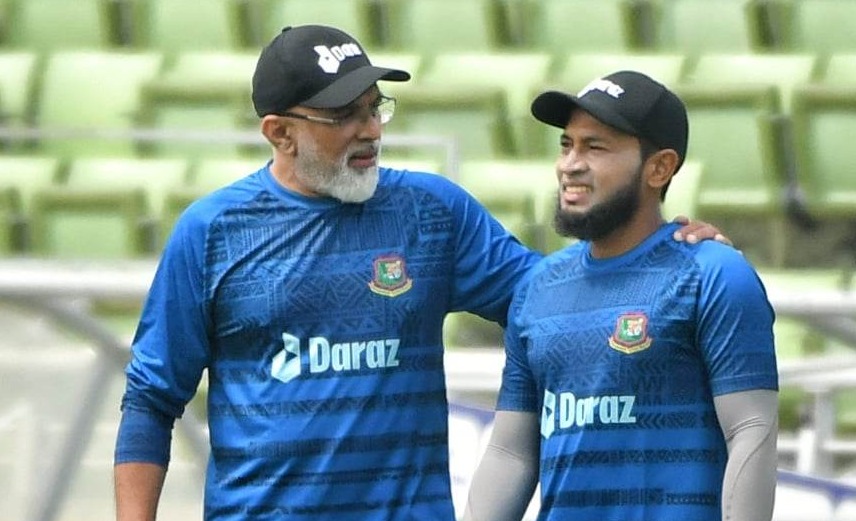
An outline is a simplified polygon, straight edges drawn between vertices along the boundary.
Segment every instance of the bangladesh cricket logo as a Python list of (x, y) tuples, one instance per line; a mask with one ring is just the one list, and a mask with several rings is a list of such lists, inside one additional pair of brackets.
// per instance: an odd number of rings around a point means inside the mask
[(652, 344), (652, 338), (648, 336), (648, 318), (644, 313), (639, 312), (623, 314), (617, 319), (615, 329), (612, 335), (609, 339), (609, 343), (611, 347), (626, 354), (632, 354), (647, 349)]
[(373, 261), (374, 279), (368, 284), (371, 291), (377, 294), (389, 297), (395, 297), (404, 293), (410, 290), (412, 286), (412, 279), (408, 277), (404, 259), (397, 255), (381, 256)]

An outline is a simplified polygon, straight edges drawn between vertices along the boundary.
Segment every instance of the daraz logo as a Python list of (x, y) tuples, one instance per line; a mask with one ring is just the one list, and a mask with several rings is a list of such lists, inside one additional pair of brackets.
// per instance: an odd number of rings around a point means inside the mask
[(323, 337), (312, 337), (308, 339), (308, 354), (301, 356), (301, 339), (288, 333), (282, 333), (283, 349), (273, 357), (271, 364), (271, 377), (286, 383), (300, 376), (307, 369), (310, 374), (359, 372), (381, 370), (400, 366), (399, 353), (400, 339), (395, 338), (389, 339), (364, 340), (349, 342), (331, 342)]
[(322, 45), (315, 46), (314, 49), (319, 57), (318, 64), (324, 72), (333, 74), (337, 73), (341, 62), (350, 57), (358, 56), (363, 54), (359, 46), (355, 43), (347, 43), (340, 46), (329, 47)]

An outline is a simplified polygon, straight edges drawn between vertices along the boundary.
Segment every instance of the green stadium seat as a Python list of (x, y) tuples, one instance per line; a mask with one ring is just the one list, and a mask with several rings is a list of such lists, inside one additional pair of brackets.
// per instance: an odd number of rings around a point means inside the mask
[(38, 64), (38, 53), (30, 50), (5, 50), (0, 52), (0, 104), (0, 125), (11, 128), (28, 126), (31, 118), (35, 81)]
[[(510, 123), (508, 103), (505, 93), (501, 87), (478, 89), (468, 89), (456, 86), (424, 86), (413, 83), (396, 89), (397, 109), (402, 116), (392, 119), (385, 127), (385, 134), (405, 134), (421, 136), (430, 136), (453, 139), (457, 144), (461, 159), (513, 157), (518, 151)], [(444, 159), (432, 151), (414, 150), (411, 157)]]
[[(544, 84), (549, 76), (553, 57), (547, 53), (498, 51), (500, 52), (466, 53), (449, 52), (436, 56), (415, 79), (416, 86), (439, 86), (447, 88), (459, 88), (463, 90), (491, 90), (499, 87), (504, 91), (508, 108), (508, 116), (513, 136), (514, 143), (521, 146), (514, 154), (523, 154), (522, 145), (526, 138), (525, 134), (528, 123), (532, 118), (530, 108), (532, 93), (536, 87)], [(402, 118), (409, 118), (411, 114), (405, 113)]]
[(108, 0), (8, 0), (7, 10), (6, 32), (3, 42), (5, 47), (35, 51), (45, 51), (83, 49), (104, 49), (118, 45), (118, 21), (114, 1)]
[(34, 192), (47, 187), (60, 183), (61, 161), (56, 158), (40, 155), (22, 155), (0, 155), (0, 187), (12, 187), (21, 194), (21, 203), (24, 210), (28, 210), (31, 204)]
[(357, 39), (362, 46), (369, 49), (378, 48), (382, 43), (381, 31), (385, 30), (380, 21), (380, 12), (374, 0), (258, 0), (249, 4), (253, 15), (259, 22), (254, 25), (262, 29), (260, 44), (265, 45), (286, 26), (313, 24), (329, 25), (341, 29)]
[(797, 172), (807, 196), (808, 205), (811, 212), (825, 218), (845, 217), (856, 218), (856, 177), (853, 173), (853, 166), (856, 162), (856, 149), (850, 140), (856, 131), (856, 91), (850, 86), (816, 86), (800, 89), (795, 94), (793, 117)]
[(621, 70), (635, 70), (648, 75), (665, 85), (673, 86), (681, 80), (686, 62), (686, 56), (681, 53), (625, 53), (584, 52), (580, 53), (571, 53), (563, 57), (557, 68), (557, 72), (551, 80), (552, 86), (559, 89), (574, 92), (580, 90), (593, 80), (613, 72)]
[(548, 52), (558, 57), (563, 57), (570, 53), (591, 52), (628, 52), (639, 48), (639, 36), (637, 32), (634, 2), (627, 0), (529, 0), (522, 4), (520, 19), (523, 31), (521, 46), (542, 52)]
[[(53, 186), (59, 182), (61, 164), (59, 160), (51, 157), (27, 155), (0, 155), (0, 191), (7, 192), (5, 210), (15, 212), (11, 219), (10, 237), (12, 250), (18, 252), (28, 252), (31, 246), (31, 224), (33, 212), (33, 207), (32, 203), (34, 195), (39, 190)], [(7, 195), (12, 192), (16, 195)]]
[[(704, 175), (699, 182), (696, 216), (724, 227), (750, 259), (763, 265), (783, 265), (786, 244), (783, 196), (785, 163), (780, 131), (781, 107), (778, 90), (773, 86), (726, 87), (713, 85), (699, 86), (682, 85), (677, 90), (687, 107), (690, 126), (687, 159), (701, 162), (704, 166)], [(750, 218), (755, 226), (741, 226)]]
[(823, 71), (819, 73), (819, 82), (823, 84), (831, 86), (840, 85), (856, 85), (856, 52), (848, 53), (834, 53), (828, 56), (824, 64)]
[(19, 195), (13, 187), (0, 187), (0, 258), (8, 256), (16, 251), (16, 231), (19, 217), (21, 213)]
[(507, 159), (509, 160), (491, 159), (487, 160), (466, 160), (461, 163), (459, 183), (488, 208), (490, 212), (525, 244), (532, 248), (544, 251), (548, 236), (552, 232), (547, 225), (551, 220), (556, 191), (555, 163), (547, 160)]
[(758, 52), (767, 46), (767, 38), (766, 20), (763, 15), (762, 3), (756, 0), (649, 0), (646, 2), (650, 11), (652, 39), (649, 49), (665, 52), (681, 52), (689, 55), (704, 54), (714, 52)]
[(709, 53), (701, 55), (690, 61), (682, 78), (683, 83), (708, 86), (717, 85), (739, 86), (744, 85), (775, 85), (780, 93), (783, 111), (787, 113), (790, 109), (792, 94), (795, 87), (811, 82), (815, 75), (818, 64), (817, 55), (808, 53), (774, 53), (753, 53)]
[(253, 45), (245, 9), (246, 2), (239, 0), (195, 0), (191, 1), (161, 0), (125, 0), (131, 3), (130, 16), (132, 22), (131, 45), (146, 50), (156, 50), (166, 53), (174, 53), (187, 50), (237, 50)]
[[(766, 252), (753, 252), (756, 261), (778, 265), (785, 264), (793, 235), (785, 214), (786, 194), (794, 185), (792, 169), (794, 151), (789, 120), (794, 90), (812, 81), (816, 73), (817, 57), (811, 54), (735, 53), (707, 53), (690, 60), (678, 89), (687, 105), (690, 119), (690, 145), (688, 156), (703, 161), (706, 170), (699, 191), (698, 209), (701, 215), (719, 222), (728, 229), (728, 219), (756, 218), (759, 226), (738, 228), (739, 243), (752, 245), (752, 249), (764, 244)], [(748, 235), (750, 231), (761, 235)]]
[(823, 65), (814, 82), (797, 86), (795, 91), (794, 140), (796, 147), (798, 177), (806, 194), (810, 211), (825, 220), (831, 219), (836, 222), (841, 215), (856, 215), (856, 184), (852, 180), (851, 169), (847, 162), (855, 157), (847, 143), (847, 135), (840, 132), (852, 132), (856, 127), (852, 121), (856, 114), (856, 97), (853, 93), (856, 88), (856, 52), (843, 52), (830, 54), (822, 60)]
[[(461, 163), (458, 183), (480, 200), (487, 200), (498, 195), (512, 199), (516, 197), (530, 197), (538, 203), (534, 210), (535, 223), (543, 223), (552, 218), (553, 207), (557, 186), (554, 161), (541, 159), (488, 159), (486, 160), (466, 160)], [(548, 198), (551, 200), (549, 207), (539, 204)]]
[[(35, 116), (36, 125), (44, 131), (61, 133), (61, 135), (43, 139), (39, 145), (39, 152), (66, 158), (82, 155), (113, 155), (124, 156), (133, 155), (135, 148), (134, 138), (129, 134), (137, 127), (143, 84), (155, 76), (162, 64), (162, 55), (156, 52), (56, 51), (48, 57), (38, 97), (38, 106)], [(80, 137), (75, 136), (75, 132), (80, 132)], [(91, 136), (86, 133), (98, 133)]]
[(185, 159), (177, 158), (161, 159), (127, 158), (81, 158), (71, 161), (68, 170), (65, 185), (74, 190), (104, 191), (107, 198), (112, 191), (120, 199), (125, 198), (128, 190), (142, 190), (145, 195), (146, 213), (151, 216), (151, 221), (141, 223), (145, 235), (146, 249), (157, 249), (163, 242), (161, 222), (164, 216), (168, 192), (186, 188), (189, 184), (190, 162)]
[(386, 49), (402, 52), (415, 52), (427, 57), (455, 50), (472, 52), (495, 50), (511, 44), (505, 12), (500, 3), (494, 0), (381, 0), (380, 4), (388, 32), (384, 39)]
[(223, 187), (251, 174), (264, 167), (268, 159), (250, 158), (243, 158), (228, 160), (204, 158), (195, 162), (191, 170), (190, 187), (203, 193), (207, 193)]
[(667, 220), (671, 220), (678, 215), (693, 217), (698, 214), (698, 205), (699, 189), (704, 173), (703, 163), (696, 160), (687, 160), (673, 177), (666, 193), (661, 209), (663, 217)]
[(187, 50), (173, 53), (165, 63), (162, 69), (153, 81), (159, 83), (184, 87), (190, 89), (198, 89), (208, 86), (219, 88), (240, 90), (246, 94), (248, 102), (251, 86), (251, 79), (254, 72), (258, 58), (258, 51), (209, 50)]
[(33, 200), (32, 235), (32, 253), (40, 257), (81, 260), (109, 260), (148, 257), (154, 253), (147, 247), (143, 224), (150, 219), (146, 211), (145, 192), (141, 189), (129, 189), (122, 192), (101, 190), (74, 189), (65, 186), (40, 190), (35, 193)]
[(146, 127), (173, 136), (144, 144), (142, 148), (143, 154), (195, 157), (201, 155), (236, 156), (242, 154), (249, 145), (244, 142), (248, 137), (239, 135), (244, 131), (252, 130), (254, 139), (249, 140), (257, 147), (266, 144), (258, 131), (258, 119), (252, 111), (250, 99), (251, 79), (257, 60), (257, 53), (221, 51), (186, 51), (176, 55), (158, 76), (145, 84), (142, 93), (140, 123)]
[(856, 50), (856, 39), (854, 39), (854, 20), (856, 20), (856, 3), (851, 0), (766, 0), (770, 5), (775, 31), (781, 48), (791, 52), (800, 52), (820, 54), (839, 53)]

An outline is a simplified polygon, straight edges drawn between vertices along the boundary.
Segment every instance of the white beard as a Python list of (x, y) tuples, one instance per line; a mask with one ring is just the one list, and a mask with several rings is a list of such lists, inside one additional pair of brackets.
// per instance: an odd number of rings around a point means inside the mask
[(316, 147), (312, 144), (302, 143), (302, 153), (295, 176), (305, 187), (314, 192), (332, 197), (347, 203), (361, 203), (371, 198), (375, 191), (378, 183), (379, 177), (377, 165), (364, 169), (358, 169), (349, 167), (346, 161), (351, 152), (344, 154), (339, 164), (331, 165), (319, 159)]

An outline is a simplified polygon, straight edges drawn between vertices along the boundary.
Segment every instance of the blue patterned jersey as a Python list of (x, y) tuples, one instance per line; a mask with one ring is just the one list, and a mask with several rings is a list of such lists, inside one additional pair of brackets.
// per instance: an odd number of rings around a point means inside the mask
[(504, 324), (513, 286), (541, 256), (526, 249), (508, 233), (464, 190), (441, 176), (380, 168), (378, 192), (364, 204), (344, 204), (331, 198), (306, 198), (280, 187), (267, 167), (194, 203), (180, 218), (161, 259), (134, 341), (124, 405), (178, 417), (195, 392), (204, 369), (208, 371), (208, 417), (212, 450), (206, 478), (205, 517), (220, 520), (454, 520), (448, 463), (447, 403), (443, 366), (442, 323), (447, 312), (467, 310)]
[(727, 455), (726, 446), (713, 406), (713, 396), (754, 389), (778, 389), (772, 330), (774, 314), (757, 274), (738, 251), (711, 240), (692, 245), (671, 240), (676, 224), (667, 224), (627, 254), (607, 259), (593, 259), (588, 242), (579, 242), (544, 259), (519, 286), (510, 310), (506, 340), (507, 357), (498, 409), (540, 413), (541, 451), (540, 458), (541, 520), (620, 521), (720, 521), (720, 494)]

